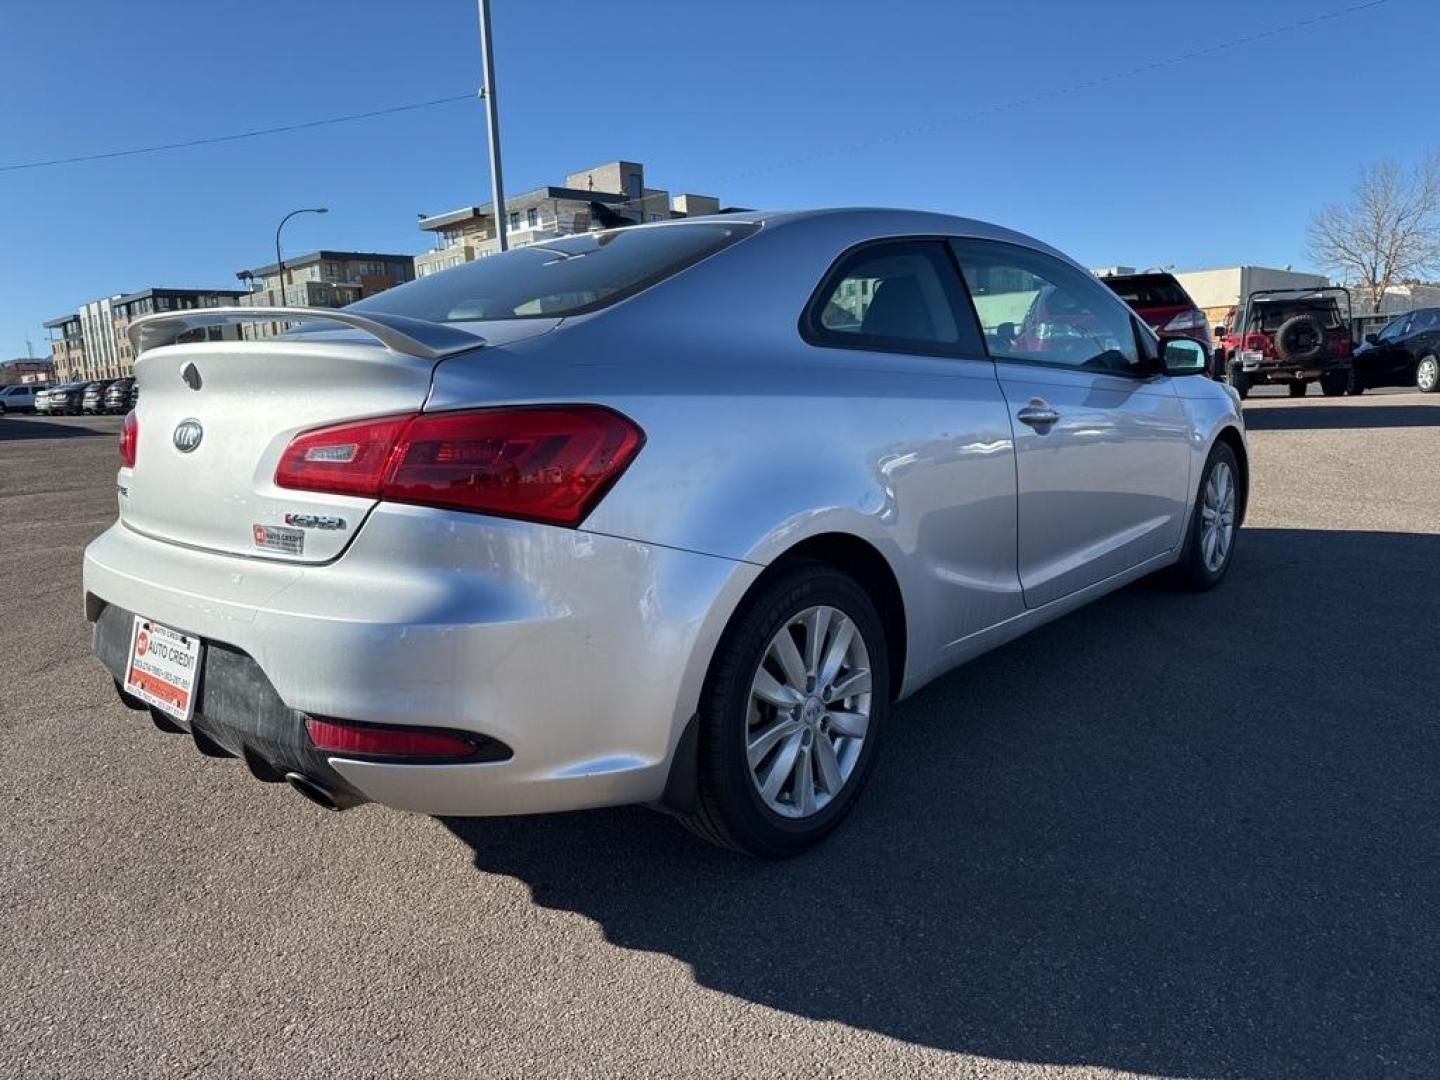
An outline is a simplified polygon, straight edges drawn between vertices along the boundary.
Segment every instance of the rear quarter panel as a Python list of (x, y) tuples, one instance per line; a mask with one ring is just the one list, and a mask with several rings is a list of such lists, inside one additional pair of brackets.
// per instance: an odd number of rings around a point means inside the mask
[(439, 371), (429, 408), (507, 401), (582, 401), (606, 404), (638, 422), (647, 442), (629, 469), (583, 524), (583, 530), (764, 566), (810, 537), (836, 532), (864, 538), (887, 560), (906, 599), (908, 648), (905, 693), (944, 667), (945, 647), (1024, 610), (1015, 563), (1016, 480), (1008, 412), (990, 361), (816, 349), (799, 339), (754, 340), (735, 336), (626, 333), (622, 348), (657, 356), (654, 363), (617, 362), (620, 342), (598, 319), (588, 326), (575, 325), (533, 345), (536, 356), (447, 361)]

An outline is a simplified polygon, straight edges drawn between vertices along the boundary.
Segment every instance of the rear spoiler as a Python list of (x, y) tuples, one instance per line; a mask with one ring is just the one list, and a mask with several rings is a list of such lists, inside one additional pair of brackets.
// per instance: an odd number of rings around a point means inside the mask
[(261, 322), (294, 322), (324, 320), (362, 330), (394, 352), (422, 359), (436, 359), (483, 346), (486, 342), (479, 336), (446, 324), (401, 316), (378, 313), (361, 315), (342, 310), (277, 306), (266, 307), (203, 308), (147, 315), (131, 323), (126, 332), (137, 356), (147, 349), (170, 343), (187, 331), (205, 327)]

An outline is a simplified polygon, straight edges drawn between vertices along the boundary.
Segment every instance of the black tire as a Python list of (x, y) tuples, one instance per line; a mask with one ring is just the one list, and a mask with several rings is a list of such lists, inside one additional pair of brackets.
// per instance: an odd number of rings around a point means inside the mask
[(1321, 376), (1319, 380), (1323, 395), (1327, 397), (1343, 396), (1351, 386), (1351, 376), (1349, 372), (1330, 372)]
[[(1241, 475), (1235, 453), (1226, 442), (1220, 441), (1213, 446), (1202, 472), (1187, 530), (1184, 548), (1180, 559), (1172, 569), (1171, 580), (1180, 587), (1192, 591), (1209, 591), (1221, 582), (1233, 560), (1239, 536), (1244, 494), (1239, 486)], [(1213, 570), (1208, 567), (1202, 553), (1202, 515), (1204, 491), (1218, 462), (1224, 462), (1229, 466), (1236, 489), (1234, 533), (1223, 561)]]
[[(1301, 313), (1283, 322), (1275, 334), (1275, 351), (1282, 360), (1294, 363), (1307, 363), (1320, 359), (1327, 351), (1327, 335), (1325, 327), (1317, 317), (1308, 313)], [(1309, 344), (1303, 344), (1308, 339)]]
[(1229, 383), (1236, 391), (1242, 401), (1247, 398), (1251, 387), (1250, 377), (1243, 371), (1232, 366), (1229, 373)]
[(1440, 358), (1433, 354), (1427, 354), (1417, 363), (1416, 374), (1416, 388), (1423, 393), (1434, 393), (1440, 390)]
[[(806, 562), (781, 570), (744, 601), (723, 635), (711, 663), (698, 712), (697, 811), (682, 820), (697, 835), (720, 846), (761, 858), (793, 856), (816, 844), (836, 828), (855, 803), (872, 768), (889, 709), (890, 695), (889, 660), (882, 621), (868, 593), (848, 575), (827, 565)], [(747, 752), (746, 736), (752, 683), (774, 636), (798, 614), (817, 605), (833, 606), (852, 620), (868, 652), (871, 675), (870, 718), (860, 753), (845, 783), (822, 809), (804, 819), (786, 818), (766, 805), (753, 780)]]
[(1294, 381), (1288, 384), (1288, 393), (1291, 398), (1300, 398), (1307, 395), (1309, 388), (1309, 383), (1304, 381)]

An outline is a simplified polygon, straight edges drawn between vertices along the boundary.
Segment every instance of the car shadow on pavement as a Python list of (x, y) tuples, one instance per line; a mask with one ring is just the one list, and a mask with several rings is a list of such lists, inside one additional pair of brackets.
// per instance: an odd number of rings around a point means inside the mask
[(816, 852), (782, 863), (752, 861), (710, 849), (663, 816), (638, 808), (520, 819), (444, 821), (473, 851), (477, 869), (527, 882), (537, 904), (595, 919), (613, 945), (674, 956), (707, 988), (803, 1017), (831, 1020), (922, 1045), (1012, 1061), (1097, 1066), (1171, 1076), (1432, 1076), (1440, 1074), (1440, 843), (1440, 734), (1434, 686), (1440, 582), (1440, 535), (1247, 529), (1229, 580), (1210, 595), (1178, 594), (1144, 581), (961, 668), (898, 707), (868, 792), (844, 827)]
[(1264, 408), (1246, 407), (1244, 414), (1247, 429), (1253, 431), (1278, 430), (1349, 430), (1373, 428), (1440, 427), (1440, 400), (1431, 405), (1307, 405), (1301, 404), (1287, 408)]
[(0, 415), (0, 441), (12, 441), (46, 439), (57, 439), (100, 436), (116, 438), (117, 428), (113, 423), (104, 427), (87, 426), (97, 421), (103, 422), (107, 417), (82, 418), (77, 417), (70, 423), (58, 423), (28, 415)]

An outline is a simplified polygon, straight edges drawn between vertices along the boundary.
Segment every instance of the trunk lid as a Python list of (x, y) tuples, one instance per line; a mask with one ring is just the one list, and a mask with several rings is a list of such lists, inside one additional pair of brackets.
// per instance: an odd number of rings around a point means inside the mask
[(407, 356), (361, 340), (338, 340), (328, 334), (321, 340), (224, 341), (177, 345), (149, 350), (136, 364), (139, 393), (136, 467), (120, 470), (121, 521), (142, 533), (179, 544), (230, 554), (312, 563), (334, 559), (344, 550), (376, 500), (285, 489), (274, 485), (275, 468), (288, 443), (301, 431), (355, 419), (419, 411), (427, 398), (436, 361)]

